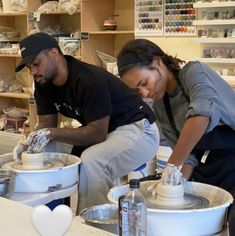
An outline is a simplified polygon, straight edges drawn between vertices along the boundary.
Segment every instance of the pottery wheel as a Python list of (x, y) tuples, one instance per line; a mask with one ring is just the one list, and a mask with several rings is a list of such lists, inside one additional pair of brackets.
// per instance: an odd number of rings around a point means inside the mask
[(62, 167), (64, 167), (64, 164), (61, 162), (60, 161), (52, 162), (45, 161), (43, 167), (39, 168), (28, 168), (23, 166), (22, 162), (11, 161), (13, 162), (8, 162), (2, 165), (1, 167), (2, 169), (19, 170), (28, 171), (41, 170), (45, 170), (49, 169), (48, 170), (57, 168)]
[(207, 208), (209, 205), (209, 200), (208, 200), (205, 198), (200, 196), (196, 196), (188, 193), (184, 193), (184, 203), (180, 204), (182, 205), (171, 206), (165, 206), (154, 203), (155, 200), (152, 195), (150, 197), (150, 195), (146, 197), (147, 202), (147, 206), (150, 208), (157, 209), (178, 210), (193, 209), (198, 209)]

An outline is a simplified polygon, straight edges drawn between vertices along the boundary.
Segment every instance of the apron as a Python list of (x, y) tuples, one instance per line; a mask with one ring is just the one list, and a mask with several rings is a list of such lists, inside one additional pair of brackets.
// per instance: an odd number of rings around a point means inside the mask
[[(226, 125), (220, 125), (222, 126), (217, 126), (211, 131), (203, 135), (192, 151), (198, 160), (199, 164), (194, 170), (191, 176), (190, 180), (203, 183), (214, 185), (222, 188), (230, 192), (235, 200), (235, 131), (230, 127)], [(179, 132), (176, 127), (169, 100), (168, 94), (165, 93), (163, 100), (168, 118), (172, 127), (172, 129), (176, 131), (179, 138)], [(235, 204), (230, 204), (228, 212), (228, 229), (231, 236), (235, 235)], [(190, 102), (188, 97), (185, 93), (178, 79), (177, 81), (182, 90), (187, 101)]]
[[(235, 130), (226, 125), (222, 125), (216, 127), (211, 131), (206, 134), (205, 133), (191, 152), (195, 155), (199, 162), (199, 166), (195, 167), (190, 180), (205, 183), (214, 185), (222, 188), (226, 190), (229, 190), (235, 186)], [(179, 137), (179, 132), (176, 128), (173, 115), (172, 113), (168, 95), (166, 93), (163, 99), (168, 118), (172, 127), (177, 133)]]

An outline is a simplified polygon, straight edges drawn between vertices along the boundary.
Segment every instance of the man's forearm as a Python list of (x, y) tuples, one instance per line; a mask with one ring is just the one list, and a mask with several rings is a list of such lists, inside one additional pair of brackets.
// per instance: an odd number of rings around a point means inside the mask
[(48, 115), (38, 116), (38, 121), (34, 128), (34, 130), (39, 130), (45, 128), (53, 128), (57, 127), (57, 118), (58, 120), (57, 114), (50, 114), (52, 115)]
[(40, 116), (39, 119), (39, 125), (36, 129), (47, 128), (50, 130), (50, 138), (56, 141), (67, 143), (76, 146), (88, 146), (96, 144), (105, 141), (105, 140), (107, 136), (109, 124), (109, 116), (106, 116), (99, 119), (91, 122), (85, 126), (84, 126), (77, 128), (61, 128), (57, 127), (57, 116), (53, 115), (49, 115), (45, 116)]
[(85, 127), (73, 128), (49, 128), (49, 129), (51, 133), (51, 138), (56, 141), (62, 142), (77, 146), (88, 146), (92, 145), (105, 141), (106, 137), (106, 135), (104, 138), (104, 135), (100, 134), (93, 130), (92, 131), (92, 127), (83, 126)]

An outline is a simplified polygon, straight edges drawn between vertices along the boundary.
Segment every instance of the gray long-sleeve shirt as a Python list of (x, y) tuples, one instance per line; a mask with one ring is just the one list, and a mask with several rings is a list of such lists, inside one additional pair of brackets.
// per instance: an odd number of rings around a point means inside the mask
[[(185, 122), (189, 117), (197, 115), (207, 116), (210, 117), (209, 125), (206, 132), (212, 131), (214, 127), (224, 124), (229, 126), (235, 130), (235, 93), (233, 90), (215, 71), (205, 64), (197, 61), (187, 63), (181, 70), (178, 77), (181, 85), (178, 84), (174, 94), (169, 96), (172, 112), (177, 130), (180, 132)], [(163, 100), (154, 101), (153, 107), (158, 119), (163, 133), (172, 148), (174, 147), (178, 139), (176, 131), (172, 129), (164, 105)], [(193, 167), (198, 164), (197, 159), (191, 154), (187, 159), (185, 163), (191, 164)]]

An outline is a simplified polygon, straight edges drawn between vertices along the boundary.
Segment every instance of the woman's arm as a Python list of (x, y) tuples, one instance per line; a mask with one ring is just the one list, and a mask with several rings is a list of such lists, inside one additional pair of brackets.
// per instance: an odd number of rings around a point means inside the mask
[(180, 133), (179, 139), (178, 140), (168, 161), (168, 162), (177, 166), (179, 166), (183, 164), (186, 159), (205, 132), (206, 131), (209, 124), (209, 117), (205, 116), (194, 116), (187, 119)]

